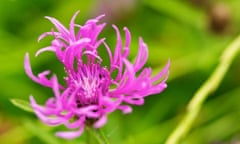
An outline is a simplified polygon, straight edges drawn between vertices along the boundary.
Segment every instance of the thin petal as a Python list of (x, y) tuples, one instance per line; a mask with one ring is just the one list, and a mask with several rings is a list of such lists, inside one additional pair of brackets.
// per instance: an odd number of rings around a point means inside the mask
[(130, 104), (137, 105), (143, 105), (144, 103), (144, 98), (138, 95), (134, 96), (126, 96), (124, 100), (126, 102)]
[(69, 42), (69, 38), (71, 38), (69, 31), (56, 19), (51, 17), (46, 16), (45, 18), (46, 18), (52, 22), (60, 33), (65, 40)]
[(45, 77), (47, 73), (48, 75), (49, 71), (46, 71), (42, 72), (42, 76), (41, 74), (39, 75), (43, 77), (39, 77), (41, 78), (34, 76), (34, 73), (33, 75), (32, 71), (29, 59), (29, 55), (30, 54), (26, 53), (24, 63), (24, 68), (27, 75), (35, 82), (47, 87), (52, 87), (52, 82)]
[(36, 57), (43, 52), (47, 51), (51, 51), (55, 52), (56, 50), (57, 49), (51, 46), (49, 46), (44, 48), (43, 48), (37, 51), (35, 55), (35, 57)]
[(111, 26), (115, 29), (117, 36), (117, 43), (115, 48), (114, 57), (114, 64), (117, 63), (119, 63), (119, 57), (121, 57), (122, 43), (122, 41), (120, 33), (118, 28), (116, 27), (118, 26), (113, 25)]
[(85, 119), (85, 117), (83, 116), (81, 117), (77, 120), (74, 122), (70, 123), (69, 121), (64, 124), (65, 126), (71, 129), (73, 129), (77, 128), (82, 125), (84, 125)]
[(49, 35), (55, 36), (59, 36), (61, 34), (58, 32), (50, 31), (52, 32), (46, 32), (42, 34), (38, 37), (38, 42), (42, 40), (44, 38)]
[(132, 112), (132, 108), (130, 106), (126, 105), (122, 105), (118, 106), (118, 110), (119, 108), (124, 114), (131, 113)]
[(155, 82), (162, 78), (164, 75), (168, 74), (169, 69), (170, 65), (170, 61), (169, 59), (166, 65), (160, 73), (155, 76), (150, 80), (153, 82)]
[(98, 107), (94, 105), (91, 105), (86, 107), (80, 108), (78, 108), (74, 110), (76, 114), (80, 115), (84, 115), (92, 118), (96, 118), (99, 117), (99, 113), (97, 112), (98, 108)]
[(110, 62), (110, 67), (113, 67), (113, 58), (112, 53), (110, 47), (106, 44), (108, 43), (103, 42), (104, 45), (108, 53)]
[(139, 47), (138, 54), (136, 60), (134, 64), (134, 68), (136, 72), (142, 68), (145, 64), (147, 60), (148, 56), (148, 48), (147, 46), (143, 41), (141, 37), (139, 40)]
[(124, 74), (122, 77), (122, 79), (119, 85), (119, 88), (118, 86), (115, 92), (114, 90), (114, 93), (118, 92), (122, 93), (120, 92), (127, 91), (129, 88), (130, 90), (132, 85), (133, 85), (135, 78), (136, 80), (135, 76), (135, 72), (132, 65), (128, 60), (124, 59), (123, 61), (126, 67)]
[(94, 125), (95, 128), (99, 128), (106, 124), (107, 120), (107, 119), (106, 115), (103, 115), (100, 119), (95, 122)]
[(70, 35), (72, 36), (74, 37), (72, 37), (74, 41), (75, 39), (75, 33), (74, 29), (75, 25), (75, 20), (80, 11), (79, 11), (75, 12), (75, 13), (72, 18), (70, 22), (70, 29), (69, 27), (70, 31)]
[(130, 50), (131, 36), (130, 32), (127, 27), (124, 27), (125, 34), (126, 40), (123, 53), (123, 57), (125, 57), (126, 58), (129, 54)]
[[(38, 106), (37, 108), (37, 105), (33, 97), (30, 97), (31, 103), (31, 104), (33, 107), (35, 113), (38, 117), (40, 119), (45, 123), (49, 125), (59, 125), (61, 124), (66, 120), (62, 119), (63, 118), (48, 116), (51, 114), (47, 114), (47, 115), (43, 113), (40, 111), (38, 110), (40, 110)], [(55, 113), (52, 113), (52, 115), (55, 115)], [(44, 110), (47, 111), (47, 110), (48, 109)], [(50, 113), (49, 111), (48, 113)]]
[(102, 61), (101, 57), (96, 54), (92, 51), (86, 51), (82, 54), (85, 55), (91, 56), (99, 60), (99, 62), (103, 62)]
[(57, 131), (56, 136), (61, 137), (67, 139), (73, 139), (79, 137), (82, 133), (84, 129), (84, 127), (82, 124), (79, 129), (80, 130), (74, 131), (70, 131), (62, 132), (58, 132)]

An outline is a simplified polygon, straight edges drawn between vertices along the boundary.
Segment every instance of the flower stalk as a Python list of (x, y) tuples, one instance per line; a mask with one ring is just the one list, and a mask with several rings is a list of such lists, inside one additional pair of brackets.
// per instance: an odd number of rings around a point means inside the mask
[(100, 129), (95, 129), (91, 127), (87, 126), (86, 128), (88, 133), (87, 133), (88, 135), (87, 140), (88, 138), (87, 144), (92, 144), (91, 138), (94, 137), (98, 143), (99, 144), (110, 144), (110, 143), (105, 135), (105, 133)]
[(195, 94), (189, 104), (187, 108), (187, 111), (184, 117), (175, 130), (171, 133), (166, 142), (166, 144), (178, 144), (181, 140), (183, 138), (187, 135), (191, 128), (200, 111), (202, 107), (202, 105), (211, 92), (215, 91), (220, 84), (224, 76), (227, 72), (233, 60), (236, 56), (240, 48), (240, 36), (238, 36), (225, 50), (222, 55), (219, 64), (213, 73), (199, 89)]

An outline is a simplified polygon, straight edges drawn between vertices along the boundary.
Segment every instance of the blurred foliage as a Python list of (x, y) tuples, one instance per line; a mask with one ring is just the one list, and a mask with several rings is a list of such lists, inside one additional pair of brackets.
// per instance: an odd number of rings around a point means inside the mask
[[(38, 49), (45, 46), (50, 42), (50, 38), (37, 43), (37, 37), (42, 33), (49, 30), (54, 26), (43, 17), (47, 15), (56, 17), (67, 26), (71, 17), (76, 10), (82, 11), (77, 19), (79, 23), (105, 12), (108, 24), (102, 35), (113, 48), (116, 40), (114, 30), (110, 27), (113, 23), (122, 28), (126, 26), (130, 29), (133, 38), (130, 57), (133, 59), (137, 52), (138, 42), (138, 37), (142, 36), (149, 47), (150, 55), (147, 65), (154, 67), (154, 74), (159, 71), (169, 58), (171, 59), (171, 67), (168, 88), (161, 94), (146, 98), (145, 105), (140, 107), (135, 106), (132, 114), (126, 115), (116, 112), (110, 115), (107, 125), (103, 129), (113, 144), (163, 144), (166, 138), (184, 114), (186, 105), (196, 91), (217, 65), (221, 52), (240, 32), (240, 0), (176, 0), (160, 1), (154, 0), (150, 1), (146, 0), (113, 1), (107, 0), (77, 1), (71, 0), (67, 1), (47, 0), (0, 0), (0, 7), (0, 83), (0, 143), (19, 144), (43, 143), (52, 144), (67, 144), (84, 143), (86, 137), (85, 133), (76, 140), (68, 141), (55, 137), (53, 132), (60, 128), (52, 128), (41, 123), (33, 114), (22, 111), (9, 102), (11, 98), (28, 100), (31, 93), (39, 101), (43, 102), (47, 97), (52, 96), (51, 90), (41, 87), (30, 80), (25, 74), (23, 68), (23, 57), (26, 52), (30, 52), (33, 71), (37, 73), (47, 68), (61, 76), (65, 74), (57, 72), (63, 69), (52, 54), (44, 54), (34, 59), (34, 53)], [(235, 143), (240, 142), (240, 128), (239, 124), (240, 116), (240, 78), (239, 74), (240, 68), (239, 55), (217, 91), (212, 94), (205, 104), (192, 130), (183, 142), (185, 144), (196, 144)]]

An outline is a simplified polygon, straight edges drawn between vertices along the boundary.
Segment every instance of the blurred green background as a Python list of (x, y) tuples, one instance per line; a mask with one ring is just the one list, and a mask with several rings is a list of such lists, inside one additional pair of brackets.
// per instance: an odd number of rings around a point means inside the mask
[[(121, 30), (125, 25), (129, 28), (132, 34), (131, 55), (132, 60), (137, 53), (138, 43), (138, 37), (142, 36), (149, 47), (150, 56), (147, 65), (154, 68), (154, 74), (159, 71), (169, 58), (171, 59), (171, 66), (167, 89), (162, 94), (147, 97), (143, 106), (133, 106), (134, 112), (128, 115), (124, 115), (119, 112), (115, 112), (110, 115), (108, 122), (103, 129), (109, 138), (112, 144), (160, 144), (164, 142), (169, 134), (176, 126), (183, 116), (187, 104), (195, 92), (208, 77), (217, 65), (222, 51), (240, 32), (240, 0), (171, 0), (165, 1), (149, 0), (92, 0), (88, 1), (78, 0), (61, 1), (57, 0), (0, 0), (0, 7), (0, 120), (0, 144), (85, 144), (86, 133), (72, 141), (68, 141), (54, 137), (54, 132), (59, 128), (46, 126), (38, 120), (34, 114), (26, 112), (12, 105), (9, 99), (14, 98), (28, 100), (31, 93), (40, 103), (52, 95), (52, 91), (32, 82), (25, 74), (23, 67), (24, 54), (29, 51), (34, 73), (40, 72), (45, 69), (50, 69), (61, 76), (62, 67), (55, 58), (53, 54), (44, 54), (34, 59), (34, 54), (38, 49), (48, 45), (52, 38), (47, 38), (37, 44), (37, 39), (40, 34), (53, 28), (52, 24), (43, 17), (47, 15), (57, 18), (67, 26), (71, 17), (75, 11), (80, 10), (80, 14), (76, 20), (82, 25), (87, 19), (103, 13), (107, 14), (104, 20), (109, 23), (101, 35), (107, 38), (107, 41), (113, 49), (116, 41), (115, 33), (110, 24), (116, 24)], [(190, 133), (184, 140), (182, 144), (236, 144), (240, 142), (240, 75), (240, 55), (235, 60), (220, 86), (207, 100)]]

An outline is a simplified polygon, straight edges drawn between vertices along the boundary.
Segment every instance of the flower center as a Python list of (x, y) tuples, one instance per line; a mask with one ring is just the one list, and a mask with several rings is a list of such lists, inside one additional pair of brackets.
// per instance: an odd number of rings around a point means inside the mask
[(100, 65), (98, 64), (81, 64), (83, 65), (79, 66), (77, 72), (72, 73), (68, 76), (67, 80), (68, 86), (72, 89), (75, 94), (75, 99), (77, 106), (77, 107), (81, 107), (86, 106), (93, 104), (98, 104), (99, 100), (100, 97), (105, 96), (108, 91), (111, 80), (108, 70), (104, 67), (100, 67)]

